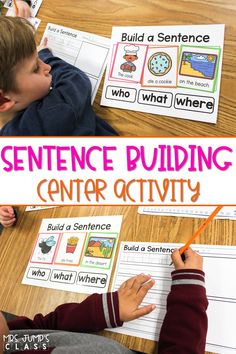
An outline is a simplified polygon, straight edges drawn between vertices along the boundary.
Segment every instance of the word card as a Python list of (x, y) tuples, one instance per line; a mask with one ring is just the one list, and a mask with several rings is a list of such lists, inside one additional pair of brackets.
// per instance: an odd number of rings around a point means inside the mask
[(224, 25), (198, 25), (196, 26), (130, 27), (114, 27), (112, 31), (111, 50), (101, 101), (101, 105), (151, 113), (212, 123), (216, 123), (219, 99), (224, 37)]
[(92, 102), (94, 101), (103, 74), (106, 66), (110, 45), (110, 39), (93, 34), (79, 31), (77, 30), (49, 23), (46, 28), (43, 37), (48, 37), (48, 46), (52, 51), (54, 55), (59, 57), (85, 72), (91, 81), (92, 89)]
[[(156, 309), (149, 314), (136, 320), (125, 323), (123, 326), (116, 329), (111, 329), (111, 331), (157, 341), (159, 337), (160, 331), (166, 312), (166, 302), (171, 286), (171, 273), (175, 268), (170, 265), (172, 252), (175, 248), (179, 248), (183, 245), (169, 243), (121, 242), (119, 254), (112, 287), (112, 291), (117, 290), (121, 284), (129, 278), (142, 273), (150, 274), (155, 281), (155, 285), (153, 287), (144, 298), (143, 305), (152, 304), (156, 304)], [(236, 276), (236, 246), (227, 246), (199, 245), (195, 244), (191, 247), (198, 252), (204, 259), (204, 271), (206, 275), (206, 290), (209, 303), (207, 312), (208, 318), (208, 331), (206, 343), (206, 351), (214, 352), (224, 354), (236, 353), (236, 339), (235, 335), (236, 321), (236, 284), (234, 280)]]
[(96, 292), (100, 293), (107, 292), (121, 225), (122, 220), (122, 216), (102, 216), (100, 217), (64, 218), (43, 219), (42, 222), (22, 283), (49, 288), (90, 294)]

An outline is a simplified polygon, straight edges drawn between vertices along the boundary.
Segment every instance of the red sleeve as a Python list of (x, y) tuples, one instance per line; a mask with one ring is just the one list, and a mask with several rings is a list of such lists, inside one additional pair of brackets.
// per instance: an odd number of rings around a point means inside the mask
[(35, 315), (33, 321), (26, 317), (20, 317), (8, 322), (9, 330), (24, 329), (50, 329), (70, 331), (81, 332), (90, 332), (103, 330), (104, 328), (121, 326), (124, 323), (120, 321), (119, 313), (118, 292), (112, 292), (114, 293), (98, 294), (94, 294), (90, 296), (81, 303), (70, 303), (59, 306), (52, 312), (44, 316), (40, 314)]
[(204, 280), (205, 282), (203, 271), (192, 269), (185, 269), (172, 272), (172, 287), (167, 299), (167, 312), (161, 329), (158, 347), (158, 354), (203, 354), (205, 351), (205, 347), (207, 328), (207, 318), (206, 311), (208, 304), (206, 294)]

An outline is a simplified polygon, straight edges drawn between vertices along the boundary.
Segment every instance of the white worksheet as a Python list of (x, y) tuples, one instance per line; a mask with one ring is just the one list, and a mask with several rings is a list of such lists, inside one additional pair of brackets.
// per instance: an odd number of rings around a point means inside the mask
[(59, 206), (50, 206), (44, 205), (46, 206), (27, 206), (25, 210), (26, 212), (31, 211), (38, 211), (51, 208), (56, 208)]
[(174, 117), (211, 123), (216, 123), (219, 99), (224, 37), (224, 24), (213, 24), (211, 25), (161, 26), (113, 27), (111, 41), (111, 49), (102, 96), (101, 104), (107, 106)]
[(95, 217), (59, 218), (43, 219), (32, 252), (22, 283), (25, 284), (61, 290), (91, 294), (95, 292), (102, 293), (107, 292), (110, 281), (110, 277), (118, 241), (122, 220), (122, 216), (93, 216)]
[[(145, 298), (143, 304), (156, 304), (157, 306), (153, 312), (139, 319), (126, 323), (121, 327), (111, 330), (120, 333), (148, 339), (158, 341), (160, 330), (166, 311), (166, 301), (171, 285), (171, 273), (174, 269), (173, 265), (170, 267), (172, 249), (181, 247), (181, 244), (163, 243), (127, 242), (121, 242), (119, 254), (112, 287), (112, 291), (118, 289), (122, 282), (133, 276), (141, 273), (150, 274), (156, 283)], [(192, 248), (200, 253), (204, 259), (204, 269), (206, 276), (206, 288), (209, 304), (207, 312), (209, 325), (208, 328), (206, 350), (212, 352), (223, 354), (232, 354), (236, 352), (236, 338), (235, 334), (236, 322), (236, 246), (224, 246), (202, 245), (193, 244)]]
[[(215, 208), (214, 206), (210, 207), (206, 206), (182, 206), (184, 207), (178, 206), (173, 206), (167, 207), (169, 206), (158, 207), (147, 206), (143, 207), (138, 207), (138, 214), (154, 215), (167, 216), (189, 217), (202, 218), (206, 218), (213, 212)], [(213, 218), (217, 219), (229, 219), (236, 220), (236, 206), (227, 206), (222, 208), (218, 214)]]
[(86, 73), (91, 82), (92, 88), (92, 102), (94, 101), (103, 74), (106, 66), (110, 45), (110, 39), (93, 34), (65, 27), (50, 23), (48, 23), (43, 36), (48, 38), (48, 46), (52, 51), (54, 55), (77, 67)]

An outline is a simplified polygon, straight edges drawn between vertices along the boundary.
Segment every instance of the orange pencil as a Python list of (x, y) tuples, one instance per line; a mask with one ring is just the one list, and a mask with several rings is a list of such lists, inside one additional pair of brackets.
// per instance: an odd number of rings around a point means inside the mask
[(16, 16), (18, 16), (19, 11), (16, 0), (13, 0), (16, 13)]
[[(188, 249), (191, 244), (195, 239), (205, 228), (218, 213), (222, 208), (224, 206), (217, 206), (215, 209), (209, 216), (200, 226), (194, 234), (185, 245), (180, 248), (179, 251), (180, 255), (181, 255)], [(173, 263), (172, 261), (170, 265), (174, 264)]]

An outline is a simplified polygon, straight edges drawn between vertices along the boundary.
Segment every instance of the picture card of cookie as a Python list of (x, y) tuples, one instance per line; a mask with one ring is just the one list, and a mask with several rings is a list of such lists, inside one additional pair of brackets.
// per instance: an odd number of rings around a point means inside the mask
[(111, 41), (111, 49), (108, 59), (108, 69), (105, 77), (101, 101), (101, 105), (124, 109), (150, 113), (163, 116), (167, 116), (211, 123), (216, 123), (218, 114), (219, 97), (222, 66), (224, 35), (224, 24), (213, 25), (165, 26), (113, 27)]
[(23, 278), (22, 283), (25, 284), (49, 288), (90, 294), (96, 292), (100, 293), (107, 292), (110, 280), (112, 268), (117, 247), (122, 220), (122, 216), (94, 216), (96, 217), (65, 218), (43, 219), (34, 245), (32, 253)]
[(146, 55), (147, 49), (147, 45), (137, 45), (126, 43), (117, 43), (112, 60), (112, 63), (110, 71), (110, 79), (118, 79), (121, 81), (136, 82), (140, 82), (142, 74), (144, 62), (143, 59)]
[(178, 86), (195, 90), (202, 91), (213, 92), (217, 89), (217, 85), (219, 65), (221, 53), (221, 48), (208, 48), (185, 46), (181, 46), (180, 59), (178, 81)]
[(144, 66), (144, 70), (142, 80), (142, 86), (157, 87), (177, 87), (178, 63), (178, 56), (179, 46), (167, 46), (165, 47), (149, 47), (148, 50)]

